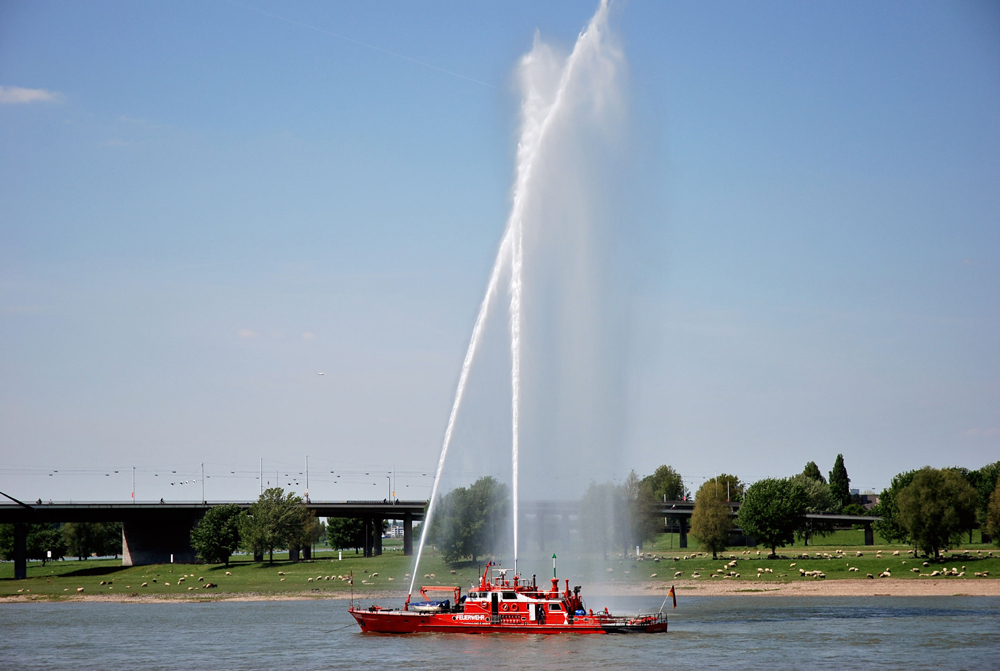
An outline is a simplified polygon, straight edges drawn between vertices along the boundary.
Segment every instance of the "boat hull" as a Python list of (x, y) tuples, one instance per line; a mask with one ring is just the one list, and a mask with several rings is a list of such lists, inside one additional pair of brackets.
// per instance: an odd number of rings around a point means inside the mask
[(566, 634), (659, 633), (667, 631), (666, 616), (656, 616), (629, 618), (590, 616), (575, 618), (572, 623), (553, 624), (532, 622), (507, 616), (494, 621), (486, 614), (446, 613), (421, 613), (410, 611), (390, 611), (378, 609), (350, 609), (350, 613), (356, 620), (364, 633), (400, 634), (425, 632), (478, 634), (497, 633)]

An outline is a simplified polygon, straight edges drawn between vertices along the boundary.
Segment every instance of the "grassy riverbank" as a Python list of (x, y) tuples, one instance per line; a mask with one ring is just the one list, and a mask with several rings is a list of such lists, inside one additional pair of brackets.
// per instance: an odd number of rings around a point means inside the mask
[[(13, 563), (0, 563), (0, 597), (29, 594), (47, 597), (74, 596), (78, 594), (128, 594), (162, 596), (202, 596), (206, 594), (237, 593), (272, 594), (311, 592), (319, 596), (350, 593), (349, 575), (354, 572), (354, 591), (389, 590), (407, 590), (413, 558), (394, 552), (370, 559), (346, 552), (339, 561), (335, 552), (326, 552), (309, 561), (289, 562), (286, 553), (276, 554), (274, 564), (252, 562), (246, 557), (236, 556), (229, 567), (222, 565), (161, 564), (123, 568), (120, 559), (94, 559), (82, 561), (29, 562), (27, 580), (13, 581)], [(437, 556), (426, 556), (422, 563), (419, 583), (466, 585), (475, 579), (475, 569), (448, 568)], [(424, 574), (434, 574), (433, 578), (423, 578)], [(209, 582), (215, 587), (204, 587)]]
[[(353, 572), (355, 593), (406, 592), (413, 560), (394, 549), (370, 559), (346, 552), (340, 561), (336, 552), (321, 552), (309, 561), (289, 562), (285, 553), (276, 554), (274, 564), (252, 562), (245, 556), (236, 556), (229, 566), (170, 564), (122, 567), (120, 558), (82, 561), (29, 562), (27, 580), (13, 581), (13, 565), (9, 562), (0, 563), (0, 599), (89, 597), (214, 598), (240, 595), (270, 597), (346, 596), (352, 589), (347, 577)], [(656, 589), (674, 582), (692, 585), (707, 583), (739, 585), (738, 591), (768, 590), (779, 584), (841, 581), (957, 583), (992, 581), (1000, 577), (1000, 550), (979, 545), (947, 552), (939, 563), (918, 557), (898, 546), (821, 546), (785, 548), (777, 559), (767, 558), (767, 550), (734, 549), (713, 560), (709, 553), (663, 550), (663, 538), (640, 559), (615, 555), (564, 556), (561, 575), (575, 584), (602, 584), (612, 589)], [(470, 586), (486, 561), (448, 565), (431, 549), (423, 560), (416, 586), (430, 584)], [(536, 558), (525, 563), (537, 569), (548, 561)]]

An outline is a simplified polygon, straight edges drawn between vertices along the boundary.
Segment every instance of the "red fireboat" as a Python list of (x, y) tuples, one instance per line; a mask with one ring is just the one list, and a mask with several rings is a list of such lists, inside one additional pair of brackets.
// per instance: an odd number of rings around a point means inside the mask
[[(606, 609), (596, 612), (586, 609), (578, 585), (571, 590), (567, 579), (565, 591), (560, 591), (554, 568), (551, 589), (538, 588), (533, 577), (530, 583), (522, 580), (509, 569), (502, 569), (489, 562), (477, 587), (463, 596), (458, 586), (425, 586), (419, 590), (425, 601), (412, 603), (408, 597), (403, 609), (388, 609), (373, 605), (367, 608), (357, 608), (352, 605), (349, 611), (365, 633), (407, 633), (430, 632), (475, 633), (568, 633), (591, 634), (627, 633), (658, 633), (667, 631), (667, 615), (661, 612), (633, 616), (614, 616)], [(436, 593), (447, 598), (431, 599), (428, 593)]]

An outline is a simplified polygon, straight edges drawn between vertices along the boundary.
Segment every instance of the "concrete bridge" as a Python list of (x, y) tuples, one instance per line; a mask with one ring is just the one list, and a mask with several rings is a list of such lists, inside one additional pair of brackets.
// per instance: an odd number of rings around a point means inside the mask
[[(0, 504), (0, 523), (14, 523), (15, 580), (26, 576), (26, 548), (27, 524), (38, 523), (95, 522), (121, 522), (123, 526), (123, 566), (171, 562), (190, 563), (197, 559), (190, 542), (190, 531), (208, 510), (219, 505), (234, 503), (246, 510), (253, 502), (242, 501), (184, 502), (98, 502), (76, 503), (70, 502), (26, 503), (11, 499), (12, 503)], [(412, 523), (424, 519), (425, 501), (310, 501), (303, 505), (318, 517), (359, 518), (365, 521), (365, 557), (380, 555), (382, 551), (381, 525), (384, 520), (402, 520), (404, 554), (411, 555), (413, 550)], [(303, 547), (303, 558), (309, 558), (312, 549)]]

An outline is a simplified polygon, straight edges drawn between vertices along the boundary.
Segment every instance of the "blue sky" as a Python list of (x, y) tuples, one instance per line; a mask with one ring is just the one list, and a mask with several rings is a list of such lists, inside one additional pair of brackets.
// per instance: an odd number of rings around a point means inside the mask
[[(292, 473), (308, 454), (316, 469), (344, 471), (351, 488), (317, 480), (313, 493), (324, 498), (360, 497), (374, 474), (396, 466), (415, 494), (426, 495), (467, 340), (509, 209), (519, 103), (511, 75), (536, 34), (569, 50), (596, 3), (277, 3), (247, 2), (7, 2), (0, 5), (0, 423), (1, 491), (30, 498), (128, 498), (127, 468), (137, 466), (146, 499), (177, 492), (155, 480), (173, 470), (194, 474), (204, 461), (220, 497), (253, 495), (256, 467)], [(614, 22), (630, 68), (632, 158), (624, 264), (629, 267), (628, 414), (621, 446), (621, 474), (670, 462), (695, 486), (719, 469), (747, 480), (797, 473), (809, 459), (826, 471), (841, 452), (856, 486), (882, 488), (896, 472), (926, 465), (977, 467), (1000, 458), (1000, 12), (995, 3), (676, 3), (633, 1), (615, 8)]]

